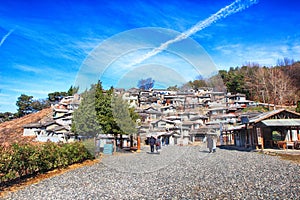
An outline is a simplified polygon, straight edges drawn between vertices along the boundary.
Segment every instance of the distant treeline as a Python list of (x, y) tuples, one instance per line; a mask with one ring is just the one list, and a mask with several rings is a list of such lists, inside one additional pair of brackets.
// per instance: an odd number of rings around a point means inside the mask
[(246, 95), (247, 99), (255, 101), (279, 105), (295, 105), (300, 99), (300, 62), (295, 62), (289, 59), (285, 59), (281, 61), (278, 61), (278, 66), (270, 67), (261, 66), (258, 64), (249, 63), (241, 67), (232, 67), (228, 70), (220, 70), (218, 74), (206, 80), (199, 76), (193, 81), (191, 81), (179, 88), (176, 86), (169, 87), (168, 89), (178, 90), (191, 88), (197, 90), (197, 88), (206, 87), (210, 87), (230, 93), (235, 94), (240, 93)]
[(295, 105), (298, 100), (300, 100), (300, 61), (296, 62), (282, 62), (282, 64), (274, 67), (262, 67), (256, 64), (250, 64), (242, 67), (230, 68), (229, 71), (224, 70), (220, 70), (219, 73), (226, 87), (228, 92), (234, 93), (240, 93), (245, 94), (250, 100), (279, 105)]

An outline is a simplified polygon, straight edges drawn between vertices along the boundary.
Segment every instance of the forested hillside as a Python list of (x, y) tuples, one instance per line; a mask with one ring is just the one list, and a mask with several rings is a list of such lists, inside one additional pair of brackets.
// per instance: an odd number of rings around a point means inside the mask
[(255, 101), (258, 101), (266, 103), (274, 103), (277, 105), (295, 105), (298, 100), (300, 100), (300, 62), (292, 62), (288, 60), (284, 60), (280, 65), (273, 67), (262, 67), (256, 64), (250, 64), (246, 66), (241, 67), (231, 68), (228, 71), (224, 70), (220, 70), (219, 74), (223, 80), (228, 92), (235, 93), (242, 93), (247, 95), (248, 99)]

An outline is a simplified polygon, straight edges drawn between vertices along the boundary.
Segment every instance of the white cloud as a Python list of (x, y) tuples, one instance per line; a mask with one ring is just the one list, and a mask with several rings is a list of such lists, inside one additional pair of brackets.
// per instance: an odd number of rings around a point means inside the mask
[(14, 68), (25, 72), (33, 72), (37, 74), (41, 73), (44, 71), (40, 68), (31, 66), (18, 64), (14, 66)]
[(21, 94), (21, 93), (29, 95), (33, 95), (34, 96), (35, 94), (40, 95), (46, 95), (45, 98), (50, 91), (44, 90), (35, 90), (27, 89), (15, 88), (11, 88), (10, 91), (16, 92)]
[(0, 48), (5, 41), (9, 35), (11, 35), (14, 30), (15, 29), (11, 29), (6, 35), (4, 35), (0, 42)]
[(9, 97), (9, 95), (7, 94), (0, 93), (0, 97)]
[(236, 1), (225, 7), (221, 9), (216, 13), (204, 20), (199, 22), (195, 25), (189, 29), (178, 35), (178, 36), (163, 43), (159, 46), (150, 51), (142, 56), (135, 59), (131, 64), (132, 65), (136, 65), (141, 63), (145, 60), (150, 58), (151, 57), (156, 55), (164, 50), (165, 50), (171, 45), (180, 41), (184, 40), (194, 34), (208, 27), (212, 24), (221, 19), (225, 18), (230, 15), (234, 14), (241, 11), (254, 4), (258, 2), (255, 0), (246, 1), (236, 0)]
[(296, 60), (300, 60), (300, 46), (296, 43), (289, 45), (283, 43), (277, 42), (279, 43), (266, 44), (268, 43), (255, 44), (257, 43), (249, 44), (245, 43), (245, 44), (239, 43), (241, 44), (225, 44), (218, 46), (213, 49), (212, 57), (213, 57), (218, 66), (227, 67), (233, 67), (240, 66), (248, 62), (258, 63), (262, 66), (273, 66), (277, 64), (278, 59), (282, 59), (285, 57)]

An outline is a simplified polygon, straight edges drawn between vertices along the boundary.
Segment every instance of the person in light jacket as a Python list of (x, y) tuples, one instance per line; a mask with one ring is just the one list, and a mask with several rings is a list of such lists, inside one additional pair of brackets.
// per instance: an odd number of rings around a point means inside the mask
[(161, 144), (160, 135), (156, 140), (156, 144), (155, 142), (156, 148), (157, 153), (160, 148), (161, 148)]
[(213, 142), (212, 152), (215, 153), (216, 151), (216, 149), (217, 137), (215, 136), (212, 138)]
[(209, 153), (211, 153), (213, 149), (213, 139), (211, 135), (208, 135), (206, 140), (207, 144), (207, 148), (209, 149)]

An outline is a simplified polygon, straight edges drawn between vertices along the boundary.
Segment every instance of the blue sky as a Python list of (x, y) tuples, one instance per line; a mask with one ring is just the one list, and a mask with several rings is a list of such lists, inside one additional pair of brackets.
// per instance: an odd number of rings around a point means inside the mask
[[(63, 0), (25, 1), (1, 1), (0, 12), (0, 112), (16, 112), (15, 102), (21, 94), (33, 95), (35, 99), (46, 98), (48, 93), (56, 91), (65, 91), (77, 81), (80, 72), (95, 50), (108, 40), (127, 31), (151, 26), (154, 30), (166, 29), (171, 31), (169, 37), (187, 31), (196, 24), (206, 19), (221, 9), (233, 2), (229, 0), (177, 1), (145, 1), (141, 0), (121, 1), (71, 1)], [(189, 39), (201, 45), (208, 56), (215, 65), (216, 69), (228, 69), (232, 67), (241, 66), (248, 62), (253, 62), (268, 66), (276, 65), (278, 59), (286, 57), (296, 60), (300, 60), (300, 13), (298, 15), (299, 1), (293, 0), (261, 0), (257, 3), (244, 10), (221, 19), (201, 30), (191, 35)], [(172, 61), (167, 61), (173, 54), (178, 55), (178, 50), (172, 51), (166, 50), (160, 56), (167, 60), (161, 64), (156, 61), (146, 63), (141, 67), (154, 70), (158, 66), (168, 69), (164, 72), (169, 74)], [(113, 65), (129, 58), (136, 53), (139, 57), (148, 47), (155, 48), (153, 44), (158, 45), (164, 41), (161, 39), (149, 42), (142, 41), (145, 48), (138, 52), (126, 52), (125, 56), (119, 55), (120, 59), (112, 61), (110, 70), (119, 68)], [(117, 76), (118, 82), (127, 82), (125, 77), (132, 79), (130, 73), (122, 74), (122, 79)], [(117, 79), (106, 75), (102, 77), (104, 84), (110, 85), (109, 79)], [(181, 68), (172, 69), (177, 75), (188, 66), (182, 63)], [(151, 40), (151, 36), (143, 36), (143, 40)], [(144, 70), (133, 69), (132, 74), (137, 73)]]

